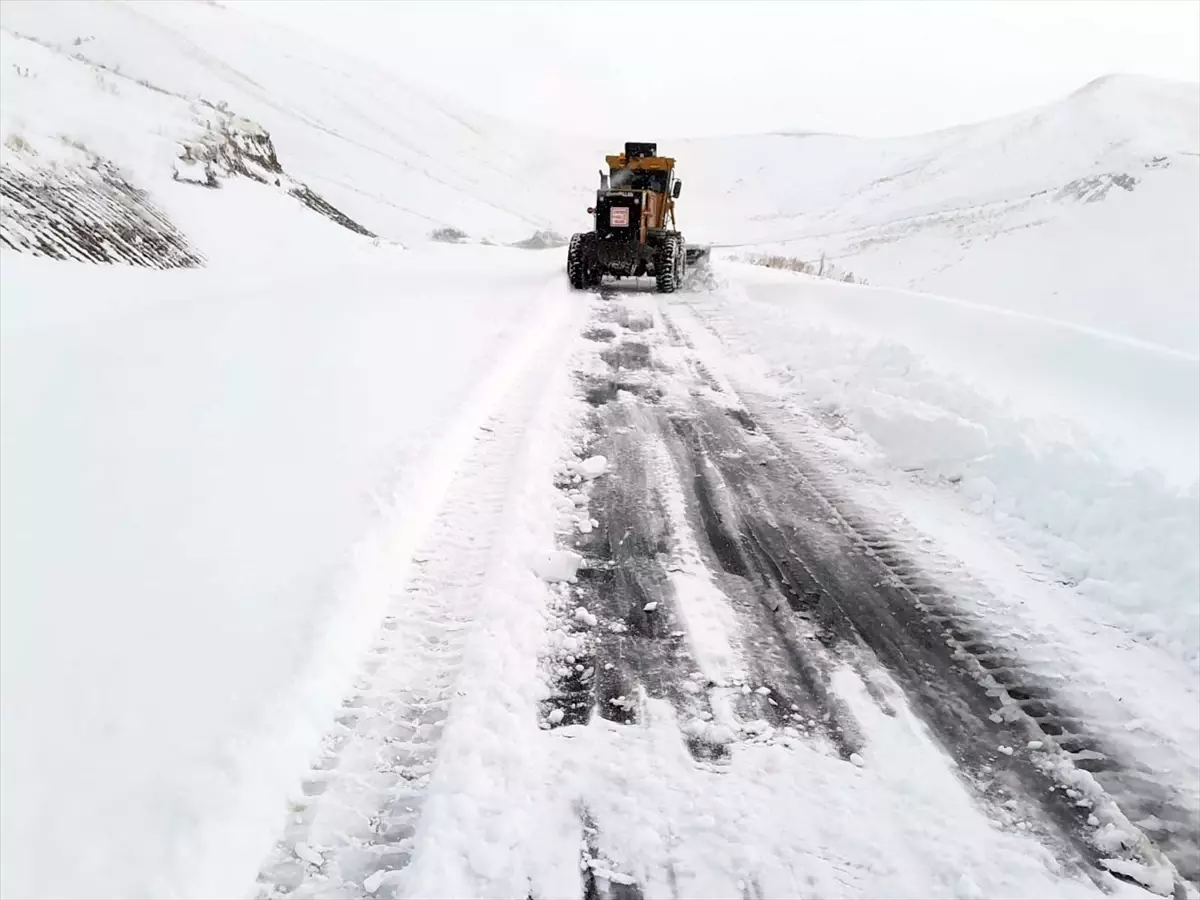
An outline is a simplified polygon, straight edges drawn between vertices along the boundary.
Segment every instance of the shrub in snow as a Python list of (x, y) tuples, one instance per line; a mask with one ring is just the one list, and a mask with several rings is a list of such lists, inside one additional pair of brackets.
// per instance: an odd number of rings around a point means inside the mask
[(792, 271), (847, 283), (867, 284), (866, 278), (859, 278), (850, 272), (828, 263), (824, 254), (815, 263), (787, 256), (767, 254), (753, 254), (745, 257), (745, 261), (761, 266), (788, 271)]
[(525, 249), (544, 249), (562, 247), (568, 243), (567, 239), (556, 232), (538, 230), (530, 237), (512, 244), (515, 247)]
[(16, 152), (21, 152), (33, 154), (34, 152), (29, 142), (18, 133), (12, 133), (5, 139), (4, 144), (5, 147)]
[(430, 238), (435, 241), (450, 243), (459, 243), (466, 239), (469, 235), (457, 228), (448, 226), (433, 230), (430, 234)]

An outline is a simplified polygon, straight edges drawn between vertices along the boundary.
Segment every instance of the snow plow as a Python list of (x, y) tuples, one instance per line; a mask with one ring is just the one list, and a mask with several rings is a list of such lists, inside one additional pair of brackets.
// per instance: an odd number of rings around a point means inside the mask
[(595, 206), (587, 210), (593, 217), (593, 230), (572, 235), (568, 248), (567, 273), (573, 289), (584, 289), (598, 286), (605, 275), (617, 278), (653, 275), (658, 292), (671, 293), (681, 288), (688, 267), (700, 263), (708, 254), (707, 248), (686, 245), (675, 221), (675, 200), (681, 195), (682, 183), (674, 174), (674, 158), (658, 156), (656, 143), (626, 142), (623, 154), (606, 156), (609, 173), (601, 171)]

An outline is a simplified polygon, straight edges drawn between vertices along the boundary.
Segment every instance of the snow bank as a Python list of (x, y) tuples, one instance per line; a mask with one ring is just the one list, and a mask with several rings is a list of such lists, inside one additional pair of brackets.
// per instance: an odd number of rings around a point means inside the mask
[[(1104, 439), (1105, 450), (1131, 465), (1153, 465), (1179, 484), (1188, 485), (1200, 478), (1200, 357), (1131, 338), (1042, 317), (965, 301), (918, 293), (847, 286), (757, 267), (739, 266), (734, 270), (754, 300), (754, 308), (831, 332), (865, 339), (880, 366), (903, 367), (908, 361), (897, 358), (890, 363), (882, 357), (899, 345), (910, 350), (926, 365), (947, 376), (963, 379), (983, 391), (991, 401), (1009, 407), (1012, 415), (1075, 424)], [(887, 420), (885, 398), (878, 404), (882, 422)], [(956, 438), (940, 448), (953, 454)], [(968, 428), (962, 439), (973, 445)]]
[(973, 511), (994, 520), (1108, 612), (1109, 620), (1200, 668), (1200, 567), (1194, 549), (1200, 545), (1200, 496), (1197, 485), (1200, 456), (1200, 360), (1183, 353), (1048, 320), (925, 295), (823, 282), (809, 277), (749, 266), (728, 266), (737, 281), (720, 292), (685, 299), (742, 359), (741, 380), (821, 414), (840, 437), (861, 442), (891, 465), (932, 483), (951, 486)]

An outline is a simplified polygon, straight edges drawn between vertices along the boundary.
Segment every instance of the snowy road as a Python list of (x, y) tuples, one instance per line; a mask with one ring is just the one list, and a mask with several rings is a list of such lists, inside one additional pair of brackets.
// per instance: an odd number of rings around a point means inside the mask
[(1086, 896), (1182, 891), (1195, 876), (1195, 801), (1185, 788), (1156, 777), (999, 639), (977, 589), (967, 604), (921, 543), (855, 500), (817, 453), (807, 454), (770, 405), (742, 399), (690, 336), (697, 325), (684, 306), (635, 290), (606, 289), (546, 329), (542, 351), (517, 354), (504, 399), (455, 473), (417, 563), (421, 571), (395, 606), (259, 880), (259, 896), (497, 897)]
[(680, 211), (692, 240), (717, 227), (733, 243), (814, 262), (820, 278), (715, 254), (705, 282), (666, 298), (628, 282), (589, 294), (568, 289), (559, 240), (584, 224), (604, 146), (532, 130), (418, 91), (378, 67), (217, 3), (0, 2), (0, 654), (0, 897), (1066, 897), (1200, 894), (1200, 282), (1196, 86), (1105, 76), (1060, 101), (1002, 119), (894, 141), (790, 133), (671, 141), (689, 189)]

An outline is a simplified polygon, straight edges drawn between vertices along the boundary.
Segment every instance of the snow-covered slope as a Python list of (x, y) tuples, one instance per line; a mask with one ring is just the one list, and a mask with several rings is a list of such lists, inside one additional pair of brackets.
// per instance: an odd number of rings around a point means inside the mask
[(1015, 116), (907, 139), (871, 140), (820, 134), (773, 135), (684, 142), (673, 149), (690, 173), (683, 214), (689, 235), (748, 250), (761, 248), (813, 261), (822, 256), (869, 282), (980, 301), (1145, 340), (1197, 355), (1200, 349), (1200, 86), (1115, 75), (1092, 83), (1058, 102)]
[(374, 233), (392, 240), (422, 240), (433, 228), (450, 227), (499, 242), (519, 240), (539, 229), (562, 227), (563, 211), (580, 206), (538, 139), (483, 116), (455, 110), (361, 61), (347, 58), (304, 37), (209, 4), (186, 2), (140, 4), (78, 0), (48, 5), (14, 0), (0, 10), (5, 102), (0, 127), (6, 161), (45, 162), (83, 149), (103, 159), (117, 160), (134, 187), (150, 191), (173, 212), (168, 194), (182, 142), (202, 135), (217, 106), (268, 130), (284, 170)]

